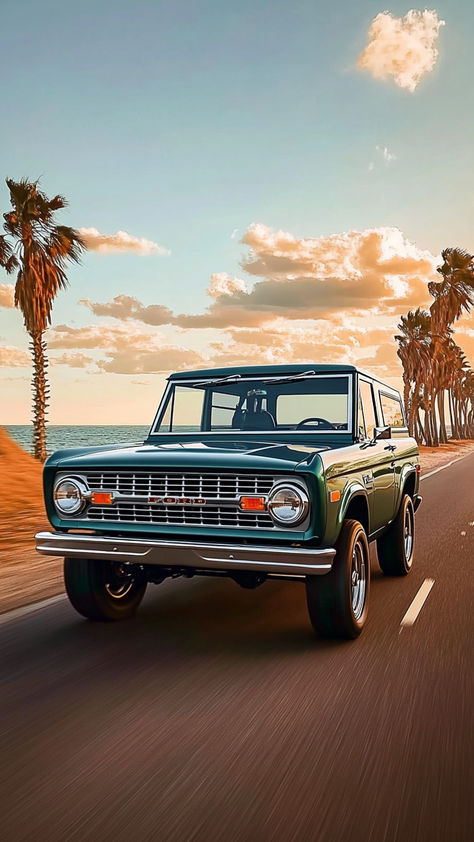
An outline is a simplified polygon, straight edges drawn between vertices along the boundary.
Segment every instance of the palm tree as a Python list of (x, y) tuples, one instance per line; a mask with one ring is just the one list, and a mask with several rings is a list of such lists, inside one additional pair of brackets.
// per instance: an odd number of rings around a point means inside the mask
[(440, 426), (440, 438), (442, 442), (447, 441), (445, 418), (445, 392), (449, 382), (449, 365), (453, 363), (449, 353), (451, 326), (462, 315), (463, 311), (468, 312), (474, 303), (474, 257), (461, 249), (448, 248), (442, 251), (443, 264), (436, 270), (442, 277), (442, 281), (428, 284), (429, 290), (435, 299), (430, 308), (432, 320), (432, 337), (433, 355), (436, 383), (436, 396)]
[(12, 210), (4, 214), (4, 230), (7, 236), (0, 237), (0, 263), (8, 273), (17, 272), (15, 291), (15, 305), (22, 311), (25, 327), (31, 339), (30, 345), (33, 361), (33, 403), (34, 455), (43, 462), (46, 457), (46, 433), (45, 424), (48, 393), (46, 373), (47, 363), (44, 333), (50, 323), (52, 306), (57, 293), (67, 285), (66, 268), (68, 261), (80, 262), (80, 256), (85, 246), (77, 231), (73, 228), (55, 224), (55, 213), (67, 205), (66, 199), (59, 194), (50, 199), (38, 189), (38, 181), (33, 182), (23, 179), (18, 182), (6, 178)]
[(443, 264), (436, 270), (442, 277), (441, 282), (432, 282), (428, 284), (429, 292), (436, 299), (430, 307), (433, 323), (433, 333), (443, 333), (447, 326), (452, 325), (454, 321), (458, 320), (464, 311), (469, 312), (474, 303), (474, 256), (459, 248), (447, 248), (442, 251)]
[(400, 323), (396, 326), (400, 332), (395, 338), (399, 344), (397, 352), (403, 367), (404, 397), (405, 409), (408, 420), (410, 435), (414, 434), (419, 421), (419, 409), (426, 403), (426, 393), (421, 403), (422, 384), (427, 382), (430, 376), (431, 367), (430, 348), (430, 337), (431, 317), (427, 311), (417, 308), (417, 310), (411, 311), (405, 316), (401, 316)]

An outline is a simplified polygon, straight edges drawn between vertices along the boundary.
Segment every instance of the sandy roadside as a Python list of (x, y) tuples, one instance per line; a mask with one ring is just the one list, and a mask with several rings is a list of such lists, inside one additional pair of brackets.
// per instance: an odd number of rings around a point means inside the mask
[[(41, 466), (28, 454), (8, 438), (0, 426), (0, 483), (2, 488), (9, 490), (0, 501), (0, 614), (21, 606), (37, 602), (63, 592), (62, 559), (40, 556), (34, 550), (34, 534), (40, 530), (49, 528), (42, 500)], [(439, 448), (419, 448), (423, 474), (474, 451), (474, 442), (452, 442)]]

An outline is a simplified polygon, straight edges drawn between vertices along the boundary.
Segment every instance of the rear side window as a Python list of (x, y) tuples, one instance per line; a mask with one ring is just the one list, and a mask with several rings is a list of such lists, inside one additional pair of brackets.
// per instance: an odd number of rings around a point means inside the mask
[(402, 407), (400, 398), (380, 392), (380, 401), (384, 425), (392, 427), (402, 427), (405, 425)]
[(370, 438), (374, 437), (377, 424), (372, 388), (371, 384), (369, 382), (360, 380), (360, 394), (362, 403), (365, 422), (366, 435)]

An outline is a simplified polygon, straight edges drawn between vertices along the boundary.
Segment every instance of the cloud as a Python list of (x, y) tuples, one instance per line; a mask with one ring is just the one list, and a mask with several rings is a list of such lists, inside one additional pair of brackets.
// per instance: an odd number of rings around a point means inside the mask
[(147, 324), (156, 326), (173, 323), (173, 312), (166, 307), (161, 305), (153, 305), (145, 306), (137, 299), (133, 297), (125, 295), (118, 295), (110, 302), (104, 303), (92, 302), (88, 299), (83, 299), (78, 302), (87, 307), (97, 316), (108, 316), (123, 320), (134, 319)]
[[(203, 364), (202, 356), (194, 350), (166, 344), (164, 337), (156, 331), (152, 332), (129, 326), (92, 325), (79, 328), (74, 328), (64, 324), (58, 326), (49, 332), (48, 345), (51, 349), (59, 348), (72, 349), (86, 349), (104, 351), (105, 357), (94, 363), (100, 370), (112, 373), (137, 375), (161, 373), (181, 369), (196, 367)], [(56, 362), (80, 368), (85, 367), (95, 361), (81, 353), (65, 353), (60, 357), (54, 358)]]
[(167, 249), (156, 243), (144, 238), (138, 238), (124, 231), (120, 230), (111, 235), (107, 235), (100, 232), (95, 228), (80, 228), (79, 232), (87, 248), (90, 250), (106, 253), (129, 252), (144, 256), (155, 255), (167, 255), (170, 253)]
[(162, 305), (144, 305), (135, 298), (121, 295), (104, 304), (83, 301), (97, 316), (112, 316), (123, 321), (134, 320), (156, 325), (170, 324), (185, 329), (222, 329), (266, 326), (280, 317), (291, 320), (333, 318), (340, 313), (392, 313), (429, 301), (427, 282), (435, 276), (436, 257), (428, 251), (421, 249), (405, 237), (399, 229), (389, 227), (356, 231), (316, 238), (299, 238), (287, 232), (274, 230), (262, 224), (252, 224), (241, 241), (249, 247), (249, 253), (241, 265), (247, 275), (259, 277), (251, 287), (242, 279), (223, 273), (212, 274), (208, 291), (211, 303), (202, 314), (175, 314)]
[(29, 366), (31, 363), (30, 355), (26, 352), (14, 346), (0, 346), (0, 366), (5, 367), (18, 367)]
[(79, 348), (88, 349), (104, 349), (121, 344), (133, 346), (142, 344), (145, 340), (143, 331), (137, 330), (132, 332), (123, 327), (94, 325), (78, 328), (74, 328), (62, 323), (48, 332), (48, 344), (49, 348), (75, 349)]
[(0, 284), (0, 307), (9, 308), (14, 308), (14, 286), (10, 284)]
[(107, 360), (99, 360), (98, 365), (103, 371), (121, 374), (158, 374), (176, 370), (191, 369), (203, 365), (203, 358), (197, 353), (188, 349), (173, 347), (162, 347), (149, 350), (131, 349), (117, 349), (107, 352)]
[(210, 278), (210, 283), (207, 291), (209, 296), (212, 298), (218, 298), (223, 295), (231, 295), (237, 292), (247, 292), (247, 285), (245, 281), (239, 278), (230, 276), (225, 272), (212, 274)]
[(386, 146), (382, 147), (377, 145), (376, 150), (382, 157), (386, 165), (388, 165), (397, 159), (397, 156), (393, 153)]
[(51, 357), (50, 362), (55, 365), (65, 365), (74, 368), (85, 368), (94, 363), (94, 359), (79, 352), (65, 353), (60, 356)]
[(399, 378), (401, 370), (399, 361), (396, 354), (396, 346), (392, 338), (395, 331), (393, 323), (373, 329), (367, 327), (366, 321), (361, 319), (347, 325), (324, 321), (312, 322), (310, 326), (297, 326), (281, 319), (274, 328), (258, 329), (238, 329), (230, 332), (230, 342), (217, 342), (212, 344), (212, 350), (219, 365), (236, 364), (246, 365), (252, 360), (258, 359), (263, 364), (312, 363), (350, 363), (366, 367), (382, 377)]
[(414, 92), (423, 75), (432, 71), (438, 56), (436, 45), (440, 29), (446, 23), (439, 19), (436, 10), (410, 10), (404, 17), (396, 18), (389, 12), (381, 12), (373, 19), (368, 32), (368, 44), (358, 58), (356, 66), (369, 72), (374, 78), (384, 80), (391, 79), (401, 88)]

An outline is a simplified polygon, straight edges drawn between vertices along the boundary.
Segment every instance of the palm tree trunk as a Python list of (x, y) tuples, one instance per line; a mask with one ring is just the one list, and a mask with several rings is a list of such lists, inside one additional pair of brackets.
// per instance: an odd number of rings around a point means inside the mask
[(445, 414), (445, 393), (444, 389), (440, 389), (437, 395), (438, 410), (440, 429), (440, 443), (447, 443), (447, 436)]
[(405, 413), (408, 423), (409, 435), (412, 435), (410, 427), (410, 402), (409, 398), (410, 390), (410, 385), (408, 379), (404, 376), (404, 405)]
[(451, 438), (456, 439), (457, 437), (457, 432), (454, 414), (453, 407), (453, 397), (451, 387), (448, 391), (449, 405), (450, 418), (451, 424)]
[(425, 408), (424, 413), (424, 434), (425, 442), (428, 447), (433, 445), (430, 427), (430, 419), (429, 410)]
[(41, 331), (36, 331), (31, 334), (31, 340), (30, 347), (33, 359), (33, 377), (32, 381), (33, 399), (33, 433), (34, 457), (43, 462), (47, 459), (46, 444), (46, 428), (47, 400), (49, 392), (47, 385), (46, 374), (47, 363), (46, 356), (46, 345)]
[(423, 426), (422, 425), (419, 413), (419, 409), (417, 409), (414, 418), (415, 433), (415, 437), (418, 443), (418, 444), (422, 444), (424, 440)]

